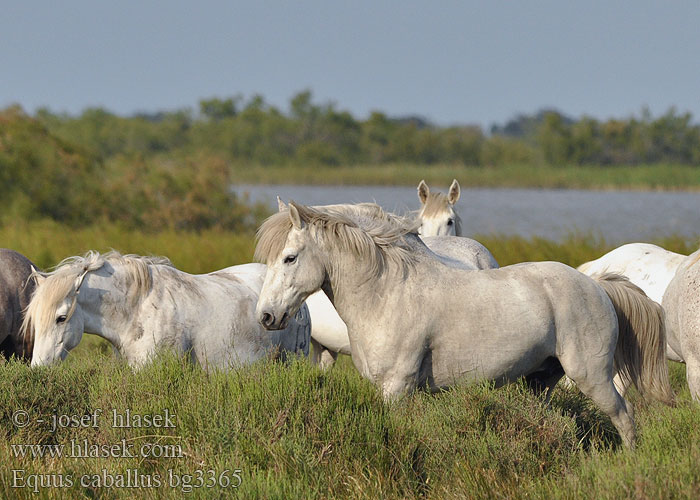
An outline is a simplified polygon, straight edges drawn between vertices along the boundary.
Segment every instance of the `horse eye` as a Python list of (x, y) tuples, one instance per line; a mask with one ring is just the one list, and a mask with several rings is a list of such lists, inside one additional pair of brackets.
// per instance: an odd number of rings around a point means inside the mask
[(447, 222), (448, 227), (449, 226), (453, 225), (454, 221), (453, 219), (449, 219)]
[(56, 322), (57, 324), (65, 322), (67, 320), (67, 316), (65, 315), (60, 315), (56, 320)]
[(286, 264), (291, 264), (295, 262), (297, 257), (296, 255), (290, 255), (286, 257), (285, 257), (283, 261)]

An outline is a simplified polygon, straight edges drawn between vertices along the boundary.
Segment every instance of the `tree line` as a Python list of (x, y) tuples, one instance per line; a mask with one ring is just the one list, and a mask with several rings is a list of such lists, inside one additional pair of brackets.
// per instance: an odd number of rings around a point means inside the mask
[(700, 126), (693, 123), (691, 115), (672, 109), (657, 118), (644, 109), (639, 117), (601, 121), (588, 117), (574, 119), (552, 109), (517, 117), (502, 125), (494, 125), (487, 131), (479, 126), (436, 126), (419, 117), (391, 117), (378, 111), (361, 120), (329, 103), (317, 104), (308, 90), (294, 96), (285, 112), (269, 104), (260, 96), (204, 99), (196, 110), (187, 109), (122, 117), (97, 107), (73, 115), (40, 109), (31, 115), (15, 105), (0, 111), (0, 178), (4, 211), (0, 217), (50, 218), (74, 225), (108, 221), (130, 227), (156, 230), (165, 227), (193, 230), (215, 227), (237, 230), (253, 228), (265, 211), (262, 206), (252, 206), (230, 192), (232, 168), (249, 165), (299, 166), (303, 165), (336, 166), (398, 164), (428, 165), (439, 164), (497, 168), (501, 166), (536, 165), (632, 165), (666, 163), (700, 165)]
[(245, 99), (241, 95), (223, 99), (215, 98), (200, 101), (198, 110), (181, 110), (121, 117), (99, 108), (88, 109), (76, 117), (40, 109), (35, 117), (58, 137), (83, 147), (103, 158), (119, 155), (146, 155), (206, 153), (219, 155), (229, 161), (262, 165), (292, 165), (305, 164), (334, 165), (408, 163), (429, 165), (439, 163), (472, 166), (497, 166), (506, 164), (589, 165), (633, 165), (665, 162), (696, 165), (700, 162), (700, 126), (692, 123), (692, 115), (671, 109), (657, 118), (644, 109), (639, 117), (601, 121), (588, 117), (573, 119), (555, 110), (544, 110), (531, 115), (520, 115), (503, 125), (492, 126), (488, 132), (479, 126), (436, 126), (419, 117), (392, 118), (378, 110), (362, 121), (331, 103), (323, 104), (314, 103), (311, 92), (304, 90), (293, 97), (286, 112), (268, 104), (258, 95)]

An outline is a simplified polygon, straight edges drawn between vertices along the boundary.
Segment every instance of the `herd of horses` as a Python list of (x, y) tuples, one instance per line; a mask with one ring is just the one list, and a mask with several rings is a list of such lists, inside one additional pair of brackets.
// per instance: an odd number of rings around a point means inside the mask
[(66, 259), (51, 272), (39, 272), (27, 258), (9, 249), (0, 250), (0, 347), (5, 357), (16, 356), (38, 366), (59, 362), (79, 344), (84, 332), (104, 337), (132, 367), (148, 362), (159, 349), (170, 349), (208, 369), (227, 369), (270, 356), (305, 355), (325, 369), (331, 366), (339, 353), (349, 354), (358, 371), (377, 385), (388, 400), (422, 387), (434, 392), (467, 381), (489, 380), (499, 386), (524, 377), (528, 385), (547, 400), (558, 381), (565, 375), (610, 417), (626, 446), (634, 447), (635, 431), (632, 410), (624, 395), (630, 383), (643, 395), (673, 405), (666, 358), (686, 363), (691, 397), (700, 401), (700, 250), (686, 257), (645, 243), (628, 244), (576, 269), (558, 262), (530, 262), (500, 268), (491, 253), (478, 242), (462, 236), (460, 218), (455, 209), (461, 190), (455, 179), (446, 194), (431, 191), (422, 180), (418, 187), (421, 210), (407, 216), (392, 214), (371, 203), (315, 206), (279, 202), (279, 211), (267, 219), (258, 230), (255, 257), (259, 263), (238, 265), (200, 276), (178, 271), (167, 258), (92, 252)]

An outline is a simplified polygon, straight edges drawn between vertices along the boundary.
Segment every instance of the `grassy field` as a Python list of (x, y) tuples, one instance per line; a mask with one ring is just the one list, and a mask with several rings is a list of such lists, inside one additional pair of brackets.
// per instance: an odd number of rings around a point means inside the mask
[[(36, 370), (13, 361), (0, 365), (0, 453), (5, 465), (0, 471), (0, 498), (180, 498), (184, 493), (193, 498), (564, 498), (699, 498), (700, 492), (700, 409), (690, 402), (682, 365), (671, 365), (673, 385), (679, 394), (679, 407), (669, 408), (639, 400), (633, 393), (639, 436), (636, 452), (623, 451), (609, 420), (575, 389), (558, 388), (549, 408), (519, 384), (496, 390), (485, 384), (458, 388), (436, 395), (419, 392), (387, 405), (373, 385), (360, 377), (346, 356), (327, 374), (301, 359), (285, 366), (268, 360), (231, 373), (207, 373), (167, 354), (136, 373), (112, 356), (110, 347), (100, 339), (88, 336), (63, 365)], [(178, 267), (191, 272), (204, 272), (251, 260), (253, 235), (212, 231), (201, 233), (123, 231), (117, 227), (70, 229), (51, 223), (0, 226), (3, 245), (20, 251), (46, 268), (66, 257), (92, 249), (168, 255)], [(556, 259), (573, 265), (595, 258), (611, 248), (603, 241), (576, 235), (561, 242), (500, 236), (479, 237), (502, 264), (532, 260)], [(112, 411), (123, 416), (128, 408), (133, 416), (171, 415), (173, 427), (114, 428)], [(85, 426), (50, 429), (54, 417), (90, 415), (100, 410), (98, 418), (87, 417)], [(691, 252), (698, 242), (672, 238), (657, 242), (674, 251)], [(64, 448), (21, 448), (17, 445), (56, 445)], [(57, 453), (64, 456), (31, 457), (31, 452)], [(96, 456), (82, 458), (85, 443)]]
[(700, 168), (680, 165), (604, 166), (564, 166), (558, 167), (522, 165), (500, 166), (496, 168), (447, 165), (430, 165), (391, 164), (366, 166), (337, 166), (333, 167), (311, 166), (280, 167), (270, 166), (259, 167), (246, 165), (235, 169), (233, 178), (236, 183), (334, 185), (415, 185), (423, 178), (429, 183), (448, 185), (454, 177), (465, 187), (602, 189), (671, 190), (700, 190)]

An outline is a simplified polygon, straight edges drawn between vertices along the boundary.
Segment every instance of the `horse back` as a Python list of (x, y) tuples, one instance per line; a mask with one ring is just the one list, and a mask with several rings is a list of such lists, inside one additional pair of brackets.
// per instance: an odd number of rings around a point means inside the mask
[(556, 357), (567, 352), (598, 352), (615, 344), (616, 318), (612, 304), (602, 288), (590, 278), (561, 263), (543, 262), (519, 264), (498, 269), (464, 272), (459, 285), (456, 278), (446, 288), (448, 292), (443, 295), (443, 307), (440, 311), (440, 328), (431, 339), (433, 371), (446, 372), (458, 365), (458, 372), (469, 372), (478, 378), (507, 381), (512, 380), (537, 368), (549, 357)]

